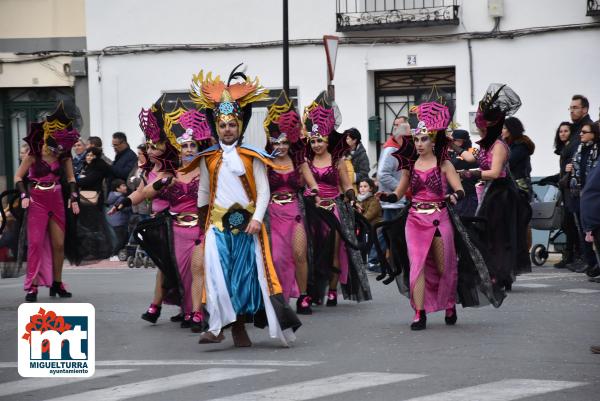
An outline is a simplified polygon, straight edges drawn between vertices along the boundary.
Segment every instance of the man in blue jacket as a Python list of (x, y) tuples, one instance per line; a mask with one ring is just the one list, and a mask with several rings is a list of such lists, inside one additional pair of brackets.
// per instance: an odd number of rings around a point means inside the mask
[[(600, 164), (591, 170), (588, 175), (586, 183), (581, 194), (581, 221), (582, 227), (586, 235), (585, 240), (589, 242), (593, 242), (598, 261), (600, 262)], [(600, 345), (592, 345), (590, 349), (593, 354), (600, 354)], [(588, 275), (600, 274), (600, 271), (597, 265), (595, 270), (587, 271)], [(600, 275), (589, 279), (590, 281), (600, 283)]]
[(600, 171), (600, 163), (589, 172), (586, 183), (582, 191), (580, 201), (580, 213), (582, 228), (586, 235), (584, 239), (588, 242), (593, 242), (597, 260), (596, 266), (586, 272), (588, 275), (594, 277), (589, 281), (600, 282), (600, 270), (598, 262), (600, 261)]
[(111, 176), (108, 184), (108, 188), (112, 188), (111, 180), (118, 179), (123, 179), (126, 183), (130, 174), (137, 164), (137, 156), (135, 152), (130, 149), (126, 135), (122, 132), (115, 132), (112, 137), (112, 145), (115, 152), (115, 158), (110, 168)]

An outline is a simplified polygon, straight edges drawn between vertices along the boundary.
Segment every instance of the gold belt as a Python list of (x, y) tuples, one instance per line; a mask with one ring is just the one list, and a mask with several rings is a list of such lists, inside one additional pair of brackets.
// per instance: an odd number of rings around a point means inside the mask
[(446, 207), (445, 202), (414, 202), (411, 206), (417, 213), (430, 215), (436, 212), (440, 212), (442, 208)]
[(180, 213), (176, 214), (173, 214), (172, 217), (174, 218), (175, 222), (176, 225), (186, 227), (194, 227), (198, 225), (199, 223), (199, 215), (196, 213)]
[[(240, 204), (236, 203), (227, 209), (215, 204), (212, 209), (210, 215), (210, 223), (216, 227), (220, 231), (224, 231), (223, 218), (227, 213), (242, 209), (247, 211), (252, 214), (253, 214), (255, 210), (255, 206), (253, 202), (250, 202), (246, 207), (242, 207)], [(232, 230), (233, 234), (237, 234), (240, 230)]]
[(334, 209), (336, 204), (335, 203), (335, 199), (325, 198), (327, 199), (321, 199), (317, 204), (317, 206), (323, 209), (330, 211)]
[(50, 183), (36, 182), (34, 188), (36, 189), (44, 191), (51, 190), (55, 188), (56, 184), (55, 182)]
[(295, 194), (290, 192), (280, 192), (278, 193), (273, 193), (271, 197), (271, 201), (274, 203), (281, 205), (288, 204), (293, 202), (295, 198)]

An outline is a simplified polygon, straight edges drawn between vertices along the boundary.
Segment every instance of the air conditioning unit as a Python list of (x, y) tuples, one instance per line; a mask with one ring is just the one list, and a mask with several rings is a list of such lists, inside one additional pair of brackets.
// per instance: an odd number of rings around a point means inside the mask
[(87, 77), (87, 58), (83, 57), (73, 57), (70, 63), (65, 64), (63, 67), (66, 74), (71, 76), (78, 77)]

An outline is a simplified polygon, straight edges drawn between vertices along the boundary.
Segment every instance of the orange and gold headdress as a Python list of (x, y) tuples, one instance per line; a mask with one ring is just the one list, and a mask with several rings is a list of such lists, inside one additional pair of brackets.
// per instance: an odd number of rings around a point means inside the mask
[[(232, 72), (227, 80), (227, 84), (221, 80), (219, 75), (213, 79), (211, 71), (205, 76), (203, 70), (193, 77), (190, 96), (193, 102), (200, 108), (212, 110), (212, 113), (208, 113), (215, 123), (215, 128), (218, 121), (229, 121), (233, 119), (237, 121), (240, 128), (240, 133), (243, 133), (251, 116), (251, 103), (265, 99), (268, 95), (268, 90), (260, 85), (258, 78), (251, 80), (242, 72), (235, 72), (242, 64), (239, 64)], [(241, 78), (241, 82), (231, 82)]]

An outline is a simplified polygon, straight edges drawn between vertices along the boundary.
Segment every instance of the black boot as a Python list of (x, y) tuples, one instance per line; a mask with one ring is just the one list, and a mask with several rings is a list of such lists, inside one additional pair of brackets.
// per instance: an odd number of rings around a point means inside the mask
[(183, 321), (184, 317), (184, 313), (182, 312), (181, 312), (176, 315), (171, 316), (170, 319), (171, 322), (179, 322)]
[(28, 291), (26, 295), (25, 300), (27, 302), (36, 302), (37, 300), (37, 294), (38, 292), (37, 285), (32, 285)]
[(595, 266), (588, 268), (587, 272), (586, 270), (586, 274), (588, 277), (592, 277), (592, 278), (600, 276), (600, 268), (598, 264), (595, 265)]
[(185, 313), (184, 317), (180, 324), (180, 327), (185, 329), (190, 328), (191, 328), (192, 324), (191, 322), (192, 318), (192, 314), (188, 313)]
[(445, 316), (445, 321), (446, 325), (455, 325), (457, 321), (457, 317), (456, 306), (453, 307), (449, 309), (446, 309)]
[(300, 295), (296, 302), (297, 314), (310, 315), (312, 314), (311, 303), (311, 297), (305, 294), (304, 295)]
[(426, 328), (426, 315), (425, 310), (417, 310), (416, 313), (414, 320), (410, 327), (412, 331), (425, 330)]
[(159, 317), (161, 312), (161, 305), (151, 304), (147, 311), (143, 314), (141, 316), (142, 319), (149, 322), (153, 324), (155, 324)]
[(566, 268), (573, 272), (581, 273), (586, 271), (587, 269), (587, 265), (584, 261), (580, 259), (576, 259), (573, 263), (566, 264)]
[(200, 333), (204, 331), (204, 330), (208, 328), (204, 320), (204, 317), (202, 311), (195, 311), (197, 312), (193, 312), (191, 319), (191, 323), (190, 327), (192, 332), (196, 333)]
[(49, 293), (50, 297), (53, 297), (57, 295), (61, 298), (68, 298), (72, 297), (72, 293), (68, 292), (65, 287), (63, 283), (61, 282), (54, 281), (51, 288)]
[(566, 252), (563, 252), (561, 260), (557, 263), (556, 262), (553, 266), (558, 269), (562, 269), (566, 268), (568, 263), (569, 264), (574, 261), (573, 257), (572, 252), (568, 251), (564, 251)]
[(328, 292), (326, 306), (330, 307), (334, 307), (337, 306), (337, 290), (332, 290), (331, 288)]

